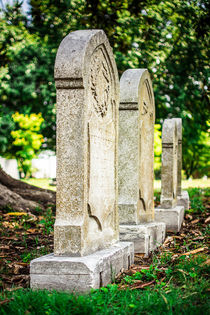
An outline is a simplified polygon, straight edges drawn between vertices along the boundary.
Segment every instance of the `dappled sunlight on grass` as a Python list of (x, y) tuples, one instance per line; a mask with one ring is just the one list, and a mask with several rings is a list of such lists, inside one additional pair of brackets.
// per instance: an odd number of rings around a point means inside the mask
[[(191, 179), (189, 180), (182, 180), (182, 189), (195, 188), (206, 188), (210, 187), (210, 179)], [(159, 190), (161, 189), (161, 180), (155, 180), (154, 183), (154, 189), (158, 191)]]
[(38, 178), (40, 179), (35, 178), (32, 178), (28, 179), (24, 179), (23, 181), (29, 184), (45, 189), (49, 189), (55, 191), (56, 189), (56, 187), (55, 186), (51, 186), (49, 185), (51, 181), (51, 179), (47, 178)]
[[(206, 188), (210, 187), (210, 179), (193, 179), (191, 180), (182, 180), (182, 189), (195, 188), (193, 187), (202, 188)], [(35, 186), (40, 187), (46, 189), (56, 190), (56, 187), (54, 186), (50, 186), (49, 184), (51, 181), (51, 179), (45, 178), (40, 179), (32, 178), (31, 179), (23, 180), (23, 181)], [(159, 180), (155, 180), (154, 182), (154, 186), (155, 190), (160, 191), (161, 187), (161, 181)]]

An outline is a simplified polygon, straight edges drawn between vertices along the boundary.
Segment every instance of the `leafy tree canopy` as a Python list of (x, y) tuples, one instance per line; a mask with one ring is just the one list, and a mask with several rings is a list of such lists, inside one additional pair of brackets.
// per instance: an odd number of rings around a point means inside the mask
[[(209, 100), (208, 89), (209, 79), (208, 55), (209, 29), (209, 2), (205, 0), (177, 0), (171, 1), (149, 0), (70, 0), (30, 0), (30, 14), (26, 16), (22, 14), (20, 1), (15, 2), (14, 7), (8, 7), (0, 19), (0, 34), (1, 43), (0, 64), (1, 68), (0, 83), (0, 113), (9, 115), (17, 110), (23, 113), (37, 113), (41, 112), (45, 120), (41, 131), (45, 138), (44, 146), (48, 148), (55, 148), (55, 90), (53, 78), (53, 70), (56, 51), (61, 41), (69, 32), (79, 29), (97, 28), (105, 31), (113, 48), (118, 68), (120, 74), (128, 68), (148, 68), (151, 74), (155, 96), (157, 123), (161, 123), (163, 119), (173, 117), (183, 118), (183, 166), (185, 170), (191, 169), (189, 176), (196, 172), (196, 166), (191, 167), (195, 143), (201, 142), (204, 149), (207, 143), (201, 141), (203, 133), (207, 131)], [(205, 168), (206, 159), (201, 159), (199, 154), (198, 159), (199, 169)], [(0, 149), (2, 145), (1, 140), (5, 137), (0, 134)]]

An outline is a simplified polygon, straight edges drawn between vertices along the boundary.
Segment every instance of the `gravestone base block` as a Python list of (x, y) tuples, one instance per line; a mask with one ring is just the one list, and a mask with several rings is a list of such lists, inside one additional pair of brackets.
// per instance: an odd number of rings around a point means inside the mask
[(183, 207), (187, 210), (189, 210), (190, 204), (189, 195), (187, 191), (182, 191), (180, 197), (178, 194), (177, 199), (177, 204), (181, 206), (185, 206)]
[(148, 223), (144, 223), (137, 225), (120, 225), (120, 240), (123, 241), (132, 241), (134, 244), (134, 252), (137, 253), (141, 253), (145, 254), (145, 257), (147, 257), (151, 251), (155, 250), (157, 248), (163, 243), (165, 239), (166, 227), (165, 223), (161, 222), (152, 222)]
[(155, 221), (161, 222), (165, 222), (166, 226), (166, 231), (179, 232), (181, 228), (184, 218), (184, 206), (176, 206), (176, 207), (168, 209), (162, 208), (155, 208)]
[(122, 268), (128, 269), (134, 261), (134, 250), (133, 243), (129, 242), (119, 242), (108, 248), (83, 257), (54, 256), (54, 254), (46, 255), (31, 261), (30, 268), (30, 285), (32, 289), (43, 289), (76, 292), (88, 292), (91, 288), (96, 289), (111, 283), (115, 276), (120, 272)]

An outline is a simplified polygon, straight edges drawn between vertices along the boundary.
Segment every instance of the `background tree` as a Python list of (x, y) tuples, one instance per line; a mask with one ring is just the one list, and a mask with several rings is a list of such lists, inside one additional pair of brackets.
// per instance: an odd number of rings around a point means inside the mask
[[(6, 131), (9, 136), (14, 126), (12, 122), (12, 115), (17, 111), (24, 114), (38, 113), (41, 112), (45, 120), (41, 128), (41, 132), (45, 138), (45, 146), (55, 150), (55, 89), (53, 75), (54, 59), (56, 50), (52, 50), (48, 47), (47, 42), (44, 38), (40, 38), (38, 34), (30, 32), (25, 21), (26, 17), (22, 15), (21, 9), (17, 1), (15, 5), (16, 10), (12, 11), (9, 6), (5, 14), (4, 18), (0, 18), (0, 65), (1, 69), (0, 74), (0, 117), (6, 117), (7, 124), (1, 125), (0, 137), (4, 137)], [(10, 143), (8, 143), (8, 152), (10, 152)], [(1, 150), (0, 154), (4, 154), (6, 152)]]
[(198, 170), (203, 163), (203, 171), (207, 158), (199, 159), (199, 166), (192, 162), (195, 143), (202, 141), (202, 134), (207, 132), (207, 123), (209, 112), (208, 80), (209, 76), (208, 57), (209, 33), (209, 4), (207, 0), (177, 0), (171, 1), (149, 0), (126, 0), (122, 1), (100, 0), (76, 0), (72, 1), (62, 0), (30, 0), (30, 15), (24, 16), (21, 11), (18, 0), (13, 8), (7, 8), (5, 12), (0, 19), (0, 32), (2, 41), (1, 63), (0, 94), (1, 114), (11, 114), (18, 110), (22, 113), (37, 113), (41, 112), (45, 120), (41, 131), (45, 138), (44, 147), (55, 149), (55, 90), (53, 78), (53, 69), (56, 51), (61, 41), (68, 33), (77, 29), (100, 28), (105, 31), (113, 48), (118, 68), (120, 74), (128, 68), (148, 68), (152, 77), (155, 95), (157, 123), (161, 123), (162, 119), (174, 117), (183, 118), (183, 166), (188, 177), (197, 174), (204, 175)]

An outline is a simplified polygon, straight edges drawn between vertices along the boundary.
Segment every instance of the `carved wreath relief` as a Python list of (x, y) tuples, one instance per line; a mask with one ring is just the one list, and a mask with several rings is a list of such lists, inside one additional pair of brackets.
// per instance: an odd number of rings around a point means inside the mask
[(153, 118), (153, 114), (152, 109), (150, 104), (152, 104), (152, 99), (150, 87), (148, 80), (145, 80), (143, 86), (143, 91), (142, 95), (143, 99), (142, 102), (141, 115), (143, 116), (147, 114), (149, 112), (150, 119), (151, 118)]
[(92, 55), (89, 83), (89, 103), (88, 140), (89, 144), (88, 149), (88, 180), (89, 184), (88, 191), (88, 213), (90, 218), (95, 220), (99, 230), (102, 231), (107, 228), (114, 229), (113, 223), (114, 224), (115, 196), (115, 131), (114, 111), (113, 107), (115, 103), (112, 96), (113, 92), (113, 84), (111, 74), (111, 68), (107, 60), (105, 52), (102, 46), (99, 46)]
[(93, 105), (97, 114), (102, 117), (106, 115), (108, 107), (108, 105), (111, 101), (110, 92), (111, 88), (110, 75), (106, 60), (105, 60), (101, 49), (98, 49), (94, 54), (92, 57), (92, 61), (91, 76), (90, 80), (91, 84), (92, 99)]

